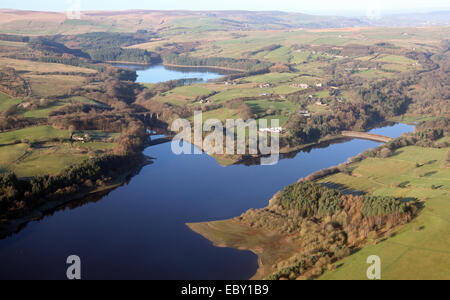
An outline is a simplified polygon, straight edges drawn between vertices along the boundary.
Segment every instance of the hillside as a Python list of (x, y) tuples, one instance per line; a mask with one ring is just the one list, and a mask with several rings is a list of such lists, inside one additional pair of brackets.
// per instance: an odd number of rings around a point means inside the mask
[(187, 32), (228, 31), (278, 30), (336, 28), (382, 26), (404, 27), (413, 26), (449, 26), (449, 13), (445, 11), (419, 14), (387, 15), (374, 19), (370, 19), (364, 16), (360, 17), (320, 16), (297, 13), (292, 13), (276, 11), (166, 11), (144, 10), (108, 11), (83, 11), (80, 20), (68, 20), (64, 12), (42, 12), (6, 9), (0, 9), (0, 33), (7, 33), (41, 35), (52, 34), (77, 34), (91, 32), (129, 32), (143, 29), (174, 34), (183, 34)]
[(66, 20), (66, 13), (37, 12), (13, 10), (0, 10), (0, 20), (1, 27), (0, 32), (7, 33), (36, 34), (69, 34), (105, 31), (115, 32), (119, 31), (135, 31), (141, 29), (149, 29), (173, 33), (188, 30), (212, 31), (235, 30), (280, 30), (300, 28), (330, 28), (364, 26), (368, 24), (355, 19), (340, 17), (331, 17), (315, 16), (297, 13), (271, 12), (227, 11), (210, 11), (206, 12), (192, 11), (152, 11), (140, 10), (118, 11), (83, 11), (81, 20)]

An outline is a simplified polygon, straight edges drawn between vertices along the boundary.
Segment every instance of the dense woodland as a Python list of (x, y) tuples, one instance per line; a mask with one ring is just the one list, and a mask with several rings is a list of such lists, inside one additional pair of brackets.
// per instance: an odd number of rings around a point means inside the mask
[(37, 177), (30, 180), (19, 179), (12, 173), (4, 174), (0, 175), (0, 219), (6, 219), (23, 217), (28, 214), (33, 210), (38, 208), (43, 204), (49, 201), (65, 199), (79, 192), (90, 190), (96, 187), (102, 187), (109, 182), (129, 172), (134, 168), (138, 167), (142, 160), (141, 156), (132, 157), (112, 155), (107, 155), (87, 160), (79, 165), (71, 166), (65, 170), (62, 174), (55, 176), (47, 176)]
[(407, 203), (392, 197), (383, 197), (343, 195), (337, 190), (330, 189), (318, 184), (306, 181), (301, 181), (284, 189), (271, 200), (269, 207), (258, 210), (250, 210), (235, 220), (257, 229), (261, 229), (297, 237), (298, 253), (294, 256), (273, 266), (274, 272), (265, 279), (272, 280), (289, 280), (314, 278), (320, 275), (326, 270), (333, 268), (333, 263), (349, 255), (369, 240), (382, 236), (388, 231), (396, 226), (410, 221), (417, 213), (417, 209), (413, 202)]
[(58, 36), (36, 37), (22, 37), (11, 35), (0, 35), (0, 40), (11, 41), (25, 41), (29, 43), (30, 48), (11, 56), (15, 58), (38, 60), (43, 62), (60, 63), (76, 66), (100, 69), (102, 67), (94, 64), (97, 62), (104, 62), (115, 61), (145, 64), (152, 64), (161, 62), (160, 56), (155, 53), (140, 49), (132, 49), (126, 47), (139, 41), (144, 43), (150, 40), (154, 35), (145, 31), (132, 34), (108, 33), (96, 33), (84, 34), (76, 36)]
[(161, 61), (159, 55), (145, 50), (139, 49), (125, 48), (131, 45), (147, 42), (156, 36), (154, 33), (146, 31), (139, 31), (133, 34), (123, 33), (90, 33), (73, 36), (59, 36), (54, 39), (68, 44), (72, 47), (78, 48), (89, 55), (90, 59), (101, 62), (116, 61), (146, 64), (153, 64)]
[(197, 66), (201, 67), (204, 66), (224, 68), (240, 70), (249, 71), (254, 71), (261, 70), (269, 68), (273, 64), (254, 59), (239, 59), (220, 57), (212, 57), (202, 58), (194, 57), (184, 54), (179, 54), (175, 53), (173, 54), (167, 54), (162, 57), (163, 61), (168, 64), (176, 65), (191, 66)]
[(306, 118), (299, 115), (293, 116), (286, 125), (286, 129), (290, 131), (290, 136), (283, 138), (282, 143), (292, 146), (296, 144), (304, 144), (316, 142), (321, 138), (330, 135), (335, 135), (344, 130), (364, 131), (385, 120), (385, 117), (371, 105), (361, 103), (341, 103), (334, 106), (332, 112), (315, 115), (310, 118)]

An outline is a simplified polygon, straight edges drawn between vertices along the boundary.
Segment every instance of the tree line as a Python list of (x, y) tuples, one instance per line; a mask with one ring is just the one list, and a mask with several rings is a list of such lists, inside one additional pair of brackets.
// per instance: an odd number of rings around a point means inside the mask
[(71, 166), (60, 174), (55, 176), (42, 176), (36, 177), (30, 180), (18, 179), (14, 173), (0, 174), (0, 219), (6, 219), (23, 217), (50, 200), (57, 200), (90, 188), (103, 185), (107, 181), (116, 178), (124, 173), (129, 172), (134, 166), (138, 166), (142, 159), (141, 157), (130, 157), (115, 155), (106, 155), (89, 159), (78, 165)]
[(409, 222), (417, 213), (417, 208), (413, 202), (406, 203), (400, 199), (392, 197), (358, 196), (341, 194), (339, 190), (330, 189), (317, 183), (301, 181), (285, 188), (272, 198), (268, 207), (261, 209), (251, 209), (234, 220), (258, 230), (275, 232), (281, 236), (288, 236), (297, 250), (291, 256), (271, 266), (271, 274), (265, 278), (271, 280), (280, 280), (311, 279), (319, 276), (326, 270), (333, 270), (335, 262), (351, 254), (356, 249), (370, 240), (382, 239), (386, 232), (402, 224)]
[(238, 59), (223, 57), (194, 57), (184, 54), (178, 54), (170, 53), (162, 56), (163, 62), (169, 64), (187, 66), (209, 66), (241, 70), (250, 71), (254, 71), (264, 69), (266, 69), (272, 65), (271, 63), (265, 62), (255, 59)]

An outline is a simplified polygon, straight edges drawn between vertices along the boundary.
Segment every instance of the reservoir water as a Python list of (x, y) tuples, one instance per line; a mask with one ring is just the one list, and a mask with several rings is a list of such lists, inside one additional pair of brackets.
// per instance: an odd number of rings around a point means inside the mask
[(138, 77), (137, 82), (142, 83), (155, 83), (181, 79), (196, 79), (200, 82), (203, 82), (219, 78), (225, 75), (231, 73), (226, 71), (222, 70), (206, 68), (192, 68), (168, 67), (163, 65), (143, 66), (131, 65), (115, 64), (116, 66), (123, 67), (131, 68), (136, 70)]
[[(172, 153), (170, 142), (147, 148), (145, 154), (154, 158), (154, 163), (145, 167), (126, 184), (100, 197), (90, 197), (60, 209), (39, 221), (31, 222), (18, 233), (0, 241), (0, 279), (66, 279), (66, 258), (71, 255), (78, 255), (81, 259), (83, 279), (247, 279), (253, 276), (257, 268), (257, 258), (252, 252), (214, 247), (209, 241), (189, 230), (185, 223), (225, 219), (237, 216), (251, 208), (261, 208), (267, 205), (270, 198), (282, 188), (315, 171), (341, 163), (365, 150), (376, 147), (380, 143), (354, 139), (317, 148), (312, 148), (283, 159), (274, 166), (246, 165), (220, 166), (213, 158), (205, 154), (176, 156)], [(414, 126), (398, 125), (377, 129), (373, 132), (394, 136), (413, 130)]]

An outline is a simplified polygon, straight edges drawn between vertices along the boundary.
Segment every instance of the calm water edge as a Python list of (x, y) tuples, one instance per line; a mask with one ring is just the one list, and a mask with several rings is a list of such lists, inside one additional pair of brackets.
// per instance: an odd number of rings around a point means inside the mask
[[(350, 140), (323, 148), (312, 149), (308, 152), (300, 152), (292, 159), (283, 159), (275, 166), (254, 166), (237, 165), (223, 167), (206, 154), (177, 156), (173, 154), (169, 143), (147, 148), (145, 154), (155, 158), (154, 164), (146, 166), (127, 184), (114, 190), (101, 198), (93, 198), (58, 211), (40, 221), (31, 222), (19, 233), (0, 241), (0, 279), (66, 279), (66, 258), (70, 255), (77, 255), (81, 257), (83, 279), (247, 279), (253, 276), (257, 268), (257, 258), (252, 252), (214, 247), (209, 241), (189, 230), (185, 223), (226, 219), (240, 215), (248, 209), (265, 207), (272, 196), (282, 188), (315, 171), (341, 163), (365, 150), (376, 147), (379, 143), (362, 140)], [(394, 137), (413, 130), (413, 126), (398, 124), (394, 126), (376, 129), (372, 132)]]
[(168, 67), (162, 65), (162, 64), (150, 66), (125, 65), (123, 64), (115, 64), (116, 66), (121, 67), (125, 67), (135, 69), (138, 76), (137, 82), (142, 83), (155, 83), (181, 79), (200, 79), (200, 81), (207, 81), (219, 78), (226, 74), (231, 73), (223, 70), (204, 68), (190, 68)]

